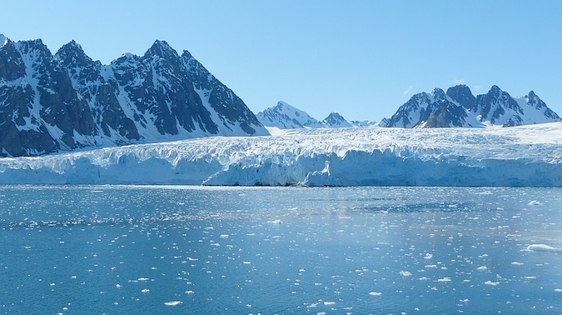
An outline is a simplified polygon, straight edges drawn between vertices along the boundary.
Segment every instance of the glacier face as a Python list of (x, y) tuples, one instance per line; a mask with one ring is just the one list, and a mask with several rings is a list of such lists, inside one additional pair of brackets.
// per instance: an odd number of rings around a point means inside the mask
[(132, 145), (36, 157), (0, 158), (0, 184), (178, 184), (201, 185), (303, 185), (307, 186), (370, 185), (469, 186), (562, 186), (562, 122), (510, 128), (454, 129), (353, 128), (339, 129), (298, 129), (285, 131), (276, 136), (256, 137), (214, 137), (162, 143)]

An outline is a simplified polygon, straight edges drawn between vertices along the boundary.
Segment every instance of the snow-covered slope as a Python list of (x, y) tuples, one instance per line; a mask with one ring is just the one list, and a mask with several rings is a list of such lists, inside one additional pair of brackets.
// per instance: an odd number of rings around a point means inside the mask
[(532, 91), (527, 95), (519, 99), (515, 99), (495, 85), (486, 93), (475, 97), (466, 85), (458, 85), (448, 89), (446, 93), (441, 89), (437, 88), (430, 93), (423, 92), (412, 96), (410, 100), (401, 106), (397, 111), (383, 126), (409, 128), (417, 127), (422, 128), (449, 127), (483, 127), (491, 125), (508, 126), (514, 126), (543, 123), (560, 121), (560, 117), (554, 112)]
[(41, 40), (14, 42), (0, 36), (0, 124), (0, 156), (38, 155), (93, 146), (108, 146), (135, 143), (165, 141), (213, 135), (233, 136), (268, 135), (267, 131), (238, 96), (206, 70), (189, 52), (185, 51), (180, 55), (164, 41), (156, 40), (143, 56), (126, 54), (106, 65), (92, 59), (85, 54), (80, 45), (72, 41), (60, 48), (54, 56)]
[(257, 114), (256, 116), (263, 125), (269, 127), (276, 127), (282, 129), (292, 129), (308, 127), (315, 128), (323, 127), (322, 123), (315, 119), (305, 112), (294, 107), (283, 101), (279, 101), (276, 106), (267, 109)]
[(454, 129), (354, 128), (338, 129), (304, 129), (286, 130), (275, 137), (213, 137), (164, 143), (135, 145), (36, 157), (6, 158), (0, 159), (0, 184), (174, 184), (237, 185), (419, 185), (442, 186), (562, 186), (562, 122), (510, 128)]
[(324, 120), (320, 121), (312, 117), (307, 113), (290, 105), (280, 100), (277, 105), (269, 108), (257, 114), (256, 116), (263, 125), (267, 127), (273, 127), (281, 129), (317, 128), (345, 128), (354, 126), (338, 113), (333, 112), (328, 115)]
[(7, 45), (8, 39), (8, 38), (2, 34), (0, 34), (0, 48), (4, 46), (6, 43)]
[(347, 128), (352, 127), (352, 124), (351, 124), (342, 116), (338, 113), (332, 112), (322, 121), (322, 123), (325, 127), (330, 128)]

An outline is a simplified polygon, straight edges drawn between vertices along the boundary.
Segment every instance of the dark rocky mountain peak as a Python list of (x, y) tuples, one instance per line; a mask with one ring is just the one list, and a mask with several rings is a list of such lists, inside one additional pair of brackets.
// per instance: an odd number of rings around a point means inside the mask
[(431, 95), (436, 99), (440, 100), (444, 100), (446, 98), (446, 94), (445, 94), (444, 90), (443, 90), (439, 88), (435, 88), (432, 92)]
[(166, 41), (162, 40), (156, 40), (153, 44), (146, 52), (144, 56), (144, 58), (148, 58), (156, 56), (160, 58), (167, 59), (175, 59), (180, 58), (178, 54)]
[(352, 127), (352, 123), (351, 125), (343, 116), (338, 113), (334, 112), (331, 112), (322, 122), (326, 127), (333, 128), (343, 128)]
[(465, 108), (471, 109), (475, 107), (476, 101), (476, 97), (472, 93), (469, 87), (465, 85), (457, 85), (452, 87), (448, 88), (446, 94), (454, 101), (460, 105)]
[(68, 43), (62, 46), (55, 54), (55, 58), (60, 60), (68, 67), (87, 64), (94, 62), (89, 56), (87, 56), (81, 46), (73, 40)]
[(544, 101), (542, 101), (538, 95), (533, 91), (531, 90), (525, 97), (526, 100), (528, 104), (538, 109), (542, 109), (547, 107)]
[(73, 40), (60, 48), (54, 57), (41, 40), (13, 42), (6, 39), (0, 49), (0, 156), (39, 155), (63, 150), (102, 145), (120, 145), (129, 143), (162, 141), (212, 135), (268, 135), (267, 131), (240, 98), (212, 75), (190, 55), (189, 62), (184, 62), (166, 42), (157, 40), (142, 57), (126, 53), (106, 66), (88, 57), (80, 45)]
[(446, 95), (439, 89), (435, 89), (429, 94), (423, 92), (414, 95), (406, 103), (399, 107), (396, 113), (382, 125), (389, 127), (402, 127), (406, 128), (419, 127), (481, 127), (489, 125), (515, 126), (519, 125), (558, 121), (559, 117), (532, 91), (524, 97), (515, 99), (496, 85), (492, 86), (486, 94), (474, 96), (467, 85), (457, 85), (447, 89)]

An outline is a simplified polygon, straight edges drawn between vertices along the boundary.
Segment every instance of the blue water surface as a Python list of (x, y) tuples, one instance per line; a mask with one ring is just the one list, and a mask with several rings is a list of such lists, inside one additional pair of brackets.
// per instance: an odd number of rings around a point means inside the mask
[(64, 186), (58, 187), (2, 186), (0, 190), (0, 312), (28, 314), (175, 314), (302, 314), (402, 314), (501, 314), (562, 314), (562, 188), (429, 188), (385, 187), (309, 188), (230, 188), (123, 186)]

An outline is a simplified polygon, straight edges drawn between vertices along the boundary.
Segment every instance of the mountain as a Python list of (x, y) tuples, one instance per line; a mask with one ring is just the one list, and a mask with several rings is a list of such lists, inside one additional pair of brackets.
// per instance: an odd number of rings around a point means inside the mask
[(482, 127), (488, 125), (514, 126), (559, 121), (560, 117), (554, 112), (532, 91), (524, 97), (515, 99), (495, 85), (485, 94), (474, 96), (466, 85), (459, 85), (449, 88), (446, 93), (442, 89), (436, 88), (430, 93), (422, 92), (411, 97), (409, 101), (402, 105), (397, 111), (383, 126), (409, 128), (417, 127), (422, 128), (458, 127)]
[(379, 124), (375, 121), (365, 120), (357, 121), (359, 120), (353, 120), (348, 122), (353, 126), (358, 127), (367, 127), (376, 126)]
[(384, 117), (380, 120), (381, 121), (375, 124), (375, 125), (379, 127), (386, 127), (388, 124), (390, 120), (389, 118)]
[(92, 59), (85, 54), (80, 45), (73, 41), (61, 47), (54, 56), (40, 39), (36, 40), (14, 42), (1, 35), (0, 58), (0, 156), (20, 156), (37, 155), (92, 146), (106, 146), (180, 139), (214, 135), (233, 136), (268, 135), (267, 131), (238, 96), (206, 70), (189, 52), (185, 51), (180, 55), (164, 41), (157, 40), (143, 56), (126, 54), (106, 65)]
[(344, 128), (353, 126), (339, 114), (334, 112), (330, 113), (324, 120), (319, 121), (312, 117), (307, 113), (290, 105), (284, 101), (279, 101), (276, 106), (268, 108), (256, 115), (258, 119), (264, 126), (273, 127), (284, 129), (315, 128)]
[(318, 128), (323, 127), (322, 123), (315, 119), (305, 112), (294, 107), (283, 101), (279, 101), (276, 106), (267, 109), (261, 112), (256, 115), (258, 119), (264, 126), (281, 128), (282, 129), (293, 129), (309, 127), (314, 128)]
[(354, 126), (348, 122), (345, 118), (338, 113), (332, 112), (322, 121), (322, 123), (325, 127), (330, 128), (348, 128)]

